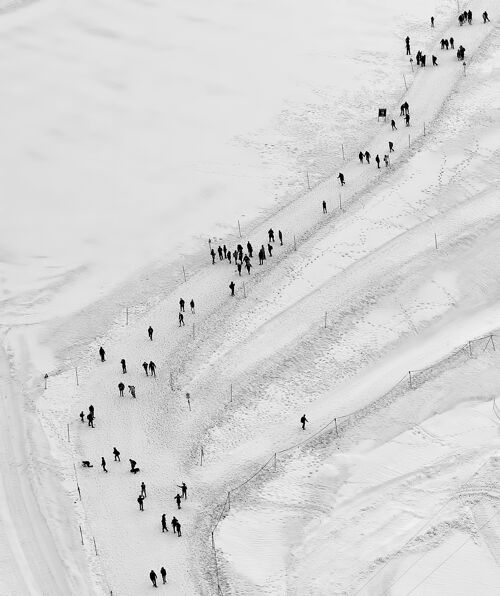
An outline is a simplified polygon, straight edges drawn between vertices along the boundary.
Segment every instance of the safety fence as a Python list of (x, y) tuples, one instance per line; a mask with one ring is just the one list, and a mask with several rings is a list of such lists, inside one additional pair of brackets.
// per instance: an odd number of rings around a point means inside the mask
[[(225, 501), (216, 506), (212, 514), (213, 523), (210, 530), (211, 547), (214, 559), (214, 565), (217, 594), (223, 596), (215, 536), (215, 532), (221, 522), (231, 509), (231, 500), (247, 485), (257, 478), (261, 476), (264, 471), (276, 470), (279, 456), (305, 445), (313, 443), (315, 439), (323, 435), (328, 431), (334, 432), (334, 437), (339, 438), (346, 433), (350, 425), (356, 423), (356, 419), (365, 415), (368, 406), (364, 406), (350, 413), (332, 418), (317, 431), (303, 440), (275, 452), (251, 475), (239, 484), (227, 491)], [(496, 335), (488, 334), (471, 340), (428, 367), (408, 371), (387, 391), (369, 403), (373, 404), (396, 393), (402, 394), (410, 390), (415, 390), (431, 379), (436, 371), (445, 363), (460, 363), (460, 359), (466, 361), (484, 352), (489, 348), (496, 352), (495, 339)], [(500, 408), (493, 402), (494, 413), (500, 418)]]

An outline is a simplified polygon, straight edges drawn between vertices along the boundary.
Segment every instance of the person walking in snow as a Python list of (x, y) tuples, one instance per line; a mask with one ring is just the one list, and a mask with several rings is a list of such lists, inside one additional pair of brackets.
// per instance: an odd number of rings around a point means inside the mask
[(233, 281), (231, 281), (231, 284), (230, 282), (229, 287), (231, 291), (231, 296), (234, 296), (235, 285)]
[(119, 394), (121, 396), (125, 395), (124, 394), (125, 385), (121, 382), (118, 384)]
[(130, 393), (132, 397), (132, 398), (136, 398), (135, 386), (131, 385), (128, 385), (128, 388)]
[(93, 414), (89, 412), (88, 416), (87, 414), (88, 426), (94, 428), (94, 426), (93, 422), (94, 418)]
[(432, 55), (432, 65), (434, 66), (438, 66), (437, 59), (438, 58), (434, 55)]
[(113, 448), (114, 461), (116, 461), (120, 462), (120, 452), (118, 451), (116, 447)]
[(81, 422), (84, 423), (84, 413), (85, 412), (81, 411), (79, 417), (80, 415)]
[(216, 254), (214, 249), (212, 248), (210, 252), (212, 259), (212, 264), (215, 264), (215, 258)]
[(136, 468), (137, 462), (135, 460), (131, 459), (129, 459), (129, 461), (131, 468), (130, 472), (134, 472), (134, 471)]
[(482, 15), (484, 25), (486, 22), (490, 22), (487, 11), (484, 11)]
[(283, 236), (281, 230), (278, 231), (278, 236), (280, 243), (281, 247), (283, 244)]
[(164, 567), (162, 566), (160, 570), (160, 573), (162, 577), (163, 584), (166, 584), (166, 577), (167, 573)]
[(409, 127), (410, 125), (410, 117), (409, 112), (407, 115), (406, 113), (405, 120), (406, 126)]
[(89, 405), (89, 411), (92, 415), (94, 418), (94, 407), (91, 403), (91, 405)]
[(472, 12), (470, 9), (467, 14), (467, 19), (470, 26), (472, 23)]
[(107, 473), (108, 472), (106, 468), (106, 462), (104, 457), (101, 457), (101, 466), (103, 469), (103, 471)]
[(227, 253), (227, 258), (229, 262), (230, 265), (231, 263), (231, 253), (229, 250)]
[(149, 364), (149, 368), (150, 374), (154, 377), (156, 377), (156, 364), (152, 361), (150, 361)]
[(302, 429), (305, 430), (305, 423), (308, 422), (308, 421), (305, 414), (301, 417), (300, 421), (302, 425)]
[(240, 277), (241, 275), (242, 263), (243, 262), (239, 261), (237, 263), (237, 270)]
[(380, 169), (380, 158), (378, 154), (377, 153), (375, 160), (377, 164), (377, 168)]
[(263, 247), (263, 245), (259, 251), (258, 255), (259, 259), (259, 265), (262, 265), (265, 258), (265, 253)]
[(148, 331), (148, 335), (150, 340), (152, 341), (153, 339), (153, 328), (150, 326), (149, 325)]
[(167, 532), (169, 531), (167, 525), (166, 518), (166, 514), (162, 514), (161, 521), (162, 529), (162, 533)]
[(326, 214), (327, 212), (327, 205), (325, 200), (322, 201), (323, 214)]
[(176, 517), (174, 516), (171, 521), (172, 529), (173, 527), (173, 532), (176, 533), (176, 530), (178, 521)]
[[(400, 115), (401, 117), (404, 116), (405, 110), (405, 104), (403, 103), (400, 107)], [(419, 60), (419, 54), (417, 54), (417, 60)]]
[(183, 298), (180, 298), (179, 303), (181, 312), (185, 312), (185, 302)]
[(181, 509), (181, 497), (177, 492), (177, 494), (174, 498), (174, 499), (177, 503), (178, 509)]
[(453, 49), (454, 49), (454, 38), (452, 37), (450, 37), (449, 42), (450, 44), (450, 48)]
[(370, 164), (370, 162), (371, 154), (367, 151), (365, 151), (365, 159), (368, 165)]
[(364, 157), (364, 153), (361, 151), (360, 151), (358, 156), (360, 161), (360, 164), (363, 164)]
[(183, 326), (185, 325), (184, 321), (184, 317), (182, 313), (180, 311), (178, 317), (179, 323), (179, 327)]
[(147, 376), (149, 376), (148, 373), (148, 364), (146, 361), (142, 363), (142, 367), (143, 367)]
[(139, 507), (140, 511), (144, 511), (144, 505), (143, 507), (144, 497), (143, 499), (142, 495), (138, 495), (140, 496), (137, 499), (138, 504), (139, 502)]
[(121, 363), (122, 369), (123, 374), (127, 373), (126, 364), (126, 363), (125, 359), (121, 359)]
[(101, 346), (99, 349), (99, 353), (101, 360), (101, 362), (104, 362), (105, 360), (105, 351), (103, 347)]
[(389, 146), (389, 150), (390, 152), (394, 152), (394, 145), (392, 141), (390, 141), (388, 142)]
[(386, 154), (383, 159), (384, 159), (385, 166), (388, 167), (389, 163), (389, 156)]
[(424, 68), (426, 67), (426, 55), (422, 55), (420, 61), (420, 66)]
[(178, 537), (181, 537), (182, 533), (181, 535), (181, 525), (179, 521), (177, 521), (176, 528)]
[(251, 259), (253, 256), (253, 248), (249, 240), (247, 243), (247, 250), (250, 257)]
[(223, 251), (224, 259), (226, 258), (227, 250), (227, 248), (225, 244), (223, 246)]
[(406, 55), (411, 55), (410, 46), (410, 38), (408, 35), (405, 40), (406, 48)]
[(177, 485), (182, 491), (182, 498), (187, 499), (187, 486), (184, 481), (182, 484), (183, 485)]
[(340, 172), (337, 177), (339, 179), (341, 186), (343, 186), (345, 185), (345, 181), (344, 174)]
[(141, 484), (141, 495), (144, 499), (145, 498), (147, 497), (146, 492), (146, 486), (144, 482), (144, 480)]
[(250, 270), (252, 267), (252, 265), (250, 261), (247, 261), (245, 265), (246, 268), (249, 275), (250, 275)]
[(271, 244), (268, 244), (268, 252), (270, 257), (272, 257), (272, 252), (273, 248)]
[(274, 232), (272, 228), (270, 228), (268, 232), (269, 240), (269, 242), (274, 242)]
[(153, 569), (152, 571), (151, 569), (150, 574), (150, 579), (152, 583), (155, 588), (157, 587), (157, 583), (156, 582), (157, 576)]
[(194, 299), (191, 299), (190, 303), (191, 313), (194, 314), (195, 314), (195, 304)]
[(434, 28), (434, 18), (435, 17), (431, 16), (431, 28)]
[(393, 118), (391, 121), (391, 127), (393, 131), (396, 130), (397, 130), (396, 124)]
[(219, 245), (218, 249), (217, 249), (220, 261), (221, 260), (223, 260), (223, 252), (221, 246)]

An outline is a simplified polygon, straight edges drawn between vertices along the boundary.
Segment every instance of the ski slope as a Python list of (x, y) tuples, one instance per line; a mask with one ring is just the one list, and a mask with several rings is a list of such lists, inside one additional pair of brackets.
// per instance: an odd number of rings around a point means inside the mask
[[(31, 466), (25, 500), (1, 509), (7, 555), (0, 568), (7, 593), (84, 593), (149, 594), (148, 570), (166, 565), (170, 594), (213, 594), (218, 589), (210, 531), (221, 503), (272, 454), (311, 436), (328, 421), (359, 409), (367, 412), (336, 439), (331, 432), (278, 460), (276, 468), (238, 492), (215, 534), (222, 594), (388, 594), (499, 593), (495, 484), (498, 421), (492, 405), (499, 383), (496, 351), (478, 349), (473, 358), (437, 368), (429, 382), (387, 403), (380, 399), (407, 371), (431, 366), (471, 339), (499, 329), (498, 221), (500, 213), (496, 196), (498, 145), (498, 35), (492, 6), (469, 2), (476, 17), (473, 27), (456, 28), (452, 2), (441, 4), (434, 32), (422, 20), (422, 11), (406, 20), (414, 53), (418, 47), (438, 53), (439, 68), (411, 73), (402, 53), (401, 14), (386, 6), (375, 20), (376, 4), (367, 1), (362, 19), (365, 33), (350, 48), (355, 55), (366, 41), (381, 51), (353, 62), (373, 85), (361, 98), (357, 76), (337, 88), (359, 99), (316, 143), (280, 103), (293, 89), (277, 82), (274, 113), (288, 120), (285, 130), (304, 153), (290, 160), (286, 141), (280, 149), (266, 149), (272, 189), (282, 177), (290, 183), (275, 205), (258, 196), (264, 187), (228, 181), (210, 208), (191, 217), (200, 195), (183, 200), (186, 222), (163, 209), (161, 199), (152, 198), (148, 222), (137, 220), (137, 203), (122, 203), (135, 216), (122, 220), (127, 247), (106, 237), (117, 206), (102, 200), (91, 185), (108, 188), (105, 178), (91, 177), (75, 191), (95, 198), (96, 204), (76, 198), (75, 222), (65, 229), (74, 242), (49, 278), (22, 252), (2, 270), (12, 292), (6, 299), (5, 348), (10, 355), (10, 383), (2, 426), (5, 454), (1, 478), (5, 493), (17, 494), (11, 454), (24, 423), (19, 395), (41, 423), (46, 436), (40, 436), (36, 419), (28, 423), (38, 455), (25, 446), (18, 451), (20, 465)], [(233, 248), (240, 240), (234, 224), (244, 204), (243, 243), (267, 244), (267, 228), (284, 231), (284, 247), (276, 246), (272, 257), (240, 279), (228, 263), (210, 264), (204, 232)], [(85, 30), (80, 4), (36, 6), (37, 19), (58, 19), (69, 44), (68, 22)], [(178, 516), (184, 529), (182, 538), (160, 533), (160, 516), (177, 514), (173, 498), (181, 481), (188, 483), (189, 497)], [(245, 155), (254, 138), (283, 134), (281, 126), (269, 127), (269, 111), (247, 133), (227, 128), (228, 139), (244, 134)], [(347, 161), (337, 161), (348, 181), (342, 190), (322, 159), (346, 137)], [(396, 68), (405, 73), (412, 119), (408, 130), (398, 117), (401, 85), (389, 77)], [(358, 164), (358, 149), (384, 155), (389, 139), (396, 145), (389, 169)], [(467, 77), (452, 52), (437, 52), (439, 38), (452, 35), (467, 48)], [(309, 159), (318, 167), (311, 192), (300, 192), (292, 171)], [(45, 259), (49, 269), (68, 240), (49, 232)], [(178, 299), (196, 299), (196, 314), (185, 313), (186, 327), (177, 326)], [(398, 132), (373, 117), (383, 98), (398, 126)], [(78, 236), (84, 216), (92, 227), (100, 207), (108, 214), (98, 220), (92, 242)], [(136, 165), (140, 149), (124, 164), (132, 179), (153, 181)], [(45, 552), (47, 565), (35, 565), (19, 585), (19, 570), (39, 552)], [(95, 430), (79, 422), (78, 413), (92, 403), (96, 409)], [(117, 382), (136, 385), (137, 400), (118, 397)], [(169, 268), (150, 262), (163, 254), (186, 253)], [(234, 157), (232, 142), (210, 155), (234, 170), (224, 151)], [(158, 366), (158, 379), (146, 378), (140, 363), (153, 359)], [(114, 7), (102, 1), (93, 18), (105, 23)], [(129, 4), (120, 24), (127, 33), (138, 8)], [(149, 489), (143, 513), (135, 502), (143, 479)], [(35, 503), (41, 510), (40, 523), (21, 522)], [(36, 490), (41, 446), (49, 464)], [(311, 106), (316, 126), (332, 117)], [(303, 109), (309, 78), (293, 101)], [(40, 394), (40, 371), (49, 370), (48, 389)], [(290, 18), (299, 31), (306, 24), (299, 9)], [(142, 468), (138, 477), (127, 472), (129, 456)], [(490, 9), (491, 26), (476, 22), (483, 9)], [(132, 258), (134, 235), (148, 238)], [(107, 362), (98, 363), (98, 345), (106, 346)], [(92, 470), (73, 468), (82, 459), (92, 460)], [(344, 5), (336, 19), (356, 20)], [(304, 433), (297, 422), (304, 411), (310, 421)], [(49, 200), (47, 219), (63, 205)], [(112, 446), (121, 450), (122, 463), (112, 462)], [(258, 66), (263, 67), (269, 52), (264, 43)], [(98, 468), (103, 454), (108, 462), (108, 475)], [(121, 375), (120, 358), (128, 360), (128, 375)], [(270, 19), (267, 43), (273, 43), (274, 21)], [(314, 75), (332, 93), (320, 68)], [(236, 297), (229, 297), (229, 281), (237, 282)], [(55, 467), (58, 475), (52, 489), (47, 481)], [(150, 343), (146, 330), (151, 323), (156, 332)], [(271, 61), (266, 89), (276, 72)], [(285, 14), (277, 2), (273, 19)], [(321, 201), (327, 200), (328, 215), (321, 214)], [(129, 324), (125, 326), (124, 306), (129, 304)], [(140, 106), (146, 101), (146, 90), (136, 98)], [(295, 47), (288, 37), (281, 51)], [(370, 118), (352, 118), (370, 109)], [(208, 178), (192, 176), (193, 186)], [(165, 225), (171, 233), (163, 248)], [(80, 524), (85, 545), (78, 546)], [(100, 29), (92, 35), (113, 37)], [(22, 537), (31, 529), (37, 539)], [(204, 159), (189, 152), (196, 164)]]

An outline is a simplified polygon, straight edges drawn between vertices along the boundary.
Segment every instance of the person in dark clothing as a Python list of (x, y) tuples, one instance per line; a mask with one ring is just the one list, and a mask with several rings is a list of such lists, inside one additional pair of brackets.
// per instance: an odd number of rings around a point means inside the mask
[(445, 40), (442, 38), (440, 42), (441, 48), (441, 50), (444, 50), (445, 46)]
[(162, 566), (160, 570), (160, 573), (162, 577), (163, 584), (166, 584), (166, 571), (164, 567)]
[(214, 249), (212, 248), (210, 252), (212, 259), (212, 264), (215, 264), (215, 258), (216, 254)]
[(324, 199), (322, 203), (323, 213), (326, 214), (327, 212), (327, 205), (325, 200)]
[(246, 268), (249, 275), (250, 275), (250, 270), (252, 267), (252, 265), (250, 261), (247, 261), (245, 265)]
[(463, 26), (464, 19), (462, 14), (461, 13), (458, 17), (459, 25), (462, 26)]
[(161, 521), (162, 529), (162, 533), (170, 531), (168, 529), (168, 528), (166, 520), (166, 514), (162, 514)]
[(125, 395), (124, 394), (125, 385), (121, 382), (118, 384), (119, 394), (121, 396)]
[(377, 153), (375, 160), (377, 164), (377, 168), (380, 169), (380, 158), (378, 154)]
[(467, 14), (467, 19), (470, 26), (472, 23), (472, 12), (470, 9)]
[(230, 282), (229, 287), (231, 291), (231, 296), (234, 296), (235, 285), (233, 281), (231, 281), (231, 284)]
[(153, 339), (153, 328), (150, 326), (149, 325), (148, 331), (148, 335), (150, 340), (152, 341)]
[(272, 252), (273, 248), (271, 244), (268, 244), (268, 252), (270, 257), (272, 257)]
[(405, 39), (406, 49), (406, 55), (411, 55), (410, 46), (410, 38), (408, 35)]
[(245, 264), (246, 265), (249, 261), (250, 263), (250, 257), (247, 255), (245, 255), (243, 259), (243, 260)]
[(185, 312), (185, 302), (183, 298), (182, 297), (179, 301), (180, 309), (181, 312)]
[(81, 422), (84, 423), (84, 413), (85, 412), (81, 411), (79, 417), (80, 415)]
[(220, 261), (221, 260), (223, 260), (223, 252), (221, 246), (219, 245), (218, 249), (217, 249)]
[(176, 528), (178, 537), (181, 537), (182, 533), (181, 535), (181, 526), (180, 522), (177, 521)]
[(227, 248), (225, 244), (223, 246), (223, 251), (224, 259), (226, 258), (227, 250)]
[[(405, 111), (405, 107), (403, 103), (400, 107), (400, 116), (404, 116)], [(419, 56), (417, 53), (417, 60), (419, 60)]]
[(182, 498), (187, 499), (187, 486), (184, 481), (182, 484), (183, 485), (177, 485), (182, 491)]
[(371, 154), (367, 151), (365, 151), (365, 157), (367, 164), (371, 164), (370, 163)]
[(448, 50), (449, 50), (449, 43), (448, 39), (445, 39), (444, 41), (445, 45), (445, 49)]
[(454, 38), (452, 37), (450, 37), (449, 42), (450, 44), (450, 48), (453, 49), (454, 49)]
[(394, 120), (392, 118), (391, 122), (391, 126), (393, 131), (396, 130), (397, 130), (396, 124)]
[(118, 451), (116, 447), (113, 448), (114, 461), (116, 461), (120, 462), (120, 452)]
[(88, 424), (88, 426), (94, 428), (93, 419), (94, 421), (94, 417), (90, 412), (87, 416)]
[(181, 501), (181, 497), (178, 493), (174, 498), (174, 499), (177, 503), (178, 509), (181, 509), (181, 504), (180, 506)]
[(431, 16), (431, 28), (434, 28), (434, 18), (435, 17)]
[(437, 59), (438, 58), (434, 55), (432, 55), (432, 65), (434, 66), (438, 66)]
[(358, 155), (359, 159), (361, 164), (363, 164), (364, 156), (364, 154), (361, 150)]
[(259, 265), (262, 265), (265, 257), (265, 253), (263, 256), (263, 248), (262, 246), (258, 253), (259, 261)]
[(132, 459), (129, 459), (130, 465), (131, 466), (131, 470), (129, 471), (133, 472), (136, 468), (136, 464), (137, 465), (136, 461)]
[(241, 261), (238, 261), (237, 264), (237, 270), (240, 277), (241, 275), (242, 264)]
[(406, 114), (405, 119), (406, 126), (409, 127), (410, 125), (410, 115), (408, 114)]
[(305, 423), (308, 422), (308, 421), (305, 414), (301, 417), (300, 421), (302, 425), (302, 429), (305, 430)]
[(129, 392), (130, 392), (132, 397), (136, 399), (135, 386), (132, 385), (128, 385)]
[(250, 242), (248, 240), (247, 245), (247, 250), (250, 257), (251, 259), (253, 256), (253, 248)]
[(156, 582), (157, 576), (153, 569), (152, 571), (151, 569), (150, 574), (150, 579), (152, 583), (155, 588), (157, 587), (157, 583)]
[(104, 362), (105, 360), (105, 351), (102, 346), (99, 349), (99, 353), (101, 360), (101, 362)]
[(89, 405), (89, 411), (92, 415), (93, 417), (94, 415), (94, 407), (91, 403), (91, 405)]
[(149, 365), (149, 369), (150, 373), (153, 377), (156, 377), (156, 364), (152, 361), (150, 361)]
[(490, 22), (487, 11), (484, 11), (482, 15), (483, 19), (483, 23)]
[(106, 468), (106, 462), (104, 457), (101, 457), (101, 466), (103, 469), (103, 471), (107, 473), (108, 472)]
[(409, 105), (407, 101), (405, 101), (403, 105), (404, 106), (405, 114), (408, 114), (409, 112)]
[(235, 262), (235, 264), (238, 259), (238, 251), (236, 250), (234, 251), (233, 252), (233, 257)]
[(121, 363), (123, 375), (124, 374), (127, 372), (126, 366), (126, 362), (125, 359), (121, 359)]
[(270, 228), (268, 232), (269, 240), (269, 242), (274, 242), (274, 232), (272, 228)]
[(141, 495), (144, 499), (145, 498), (147, 497), (146, 492), (146, 486), (144, 482), (142, 482), (141, 485)]
[(422, 55), (420, 61), (420, 66), (425, 68), (426, 66), (426, 55)]
[(82, 460), (82, 467), (91, 468), (93, 467), (89, 460)]
[(343, 173), (340, 172), (337, 177), (339, 180), (341, 184), (341, 186), (344, 186), (345, 184), (345, 179)]
[(230, 265), (231, 263), (231, 253), (232, 252), (228, 251), (227, 256), (227, 258), (229, 262)]
[(143, 367), (147, 376), (149, 376), (148, 373), (148, 364), (146, 361), (142, 363), (142, 367)]
[(383, 159), (384, 159), (385, 166), (388, 167), (389, 163), (389, 156), (386, 154)]
[(180, 311), (178, 317), (179, 323), (179, 327), (183, 326), (185, 325), (184, 321), (184, 317), (182, 313)]
[(190, 303), (191, 313), (194, 314), (195, 314), (195, 304), (194, 299), (191, 299)]
[(171, 521), (171, 523), (173, 530), (174, 534), (176, 531), (176, 529), (178, 521), (176, 517), (174, 516)]
[(278, 230), (278, 239), (280, 242), (280, 246), (283, 246), (283, 233), (282, 235), (281, 230)]
[(389, 148), (390, 152), (394, 152), (394, 145), (392, 141), (389, 141), (388, 144), (389, 144)]

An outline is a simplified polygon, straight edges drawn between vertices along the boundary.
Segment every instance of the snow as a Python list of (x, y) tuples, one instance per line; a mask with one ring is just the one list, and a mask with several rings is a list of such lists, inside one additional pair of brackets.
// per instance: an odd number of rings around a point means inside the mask
[[(0, 221), (0, 273), (3, 295), (0, 492), (0, 594), (149, 594), (149, 570), (166, 566), (170, 594), (216, 594), (218, 580), (223, 594), (497, 594), (500, 588), (498, 518), (498, 354), (488, 336), (500, 328), (498, 167), (499, 125), (498, 28), (478, 22), (480, 13), (495, 6), (473, 0), (474, 26), (456, 27), (456, 2), (381, 3), (250, 1), (183, 4), (100, 0), (91, 4), (43, 0), (28, 4), (0, 2), (2, 38), (0, 71), (9, 83), (0, 99), (3, 114), (1, 158), (4, 193), (11, 200)], [(242, 224), (242, 243), (267, 244), (267, 229), (283, 230), (285, 245), (241, 279), (228, 263), (210, 264), (206, 240), (232, 248), (240, 241), (236, 221)], [(440, 67), (411, 71), (403, 52), (406, 32), (413, 47), (437, 53)], [(389, 169), (358, 164), (359, 148), (384, 156), (389, 138), (396, 145)], [(437, 51), (439, 38), (452, 36), (466, 47), (467, 77), (452, 52)], [(161, 513), (182, 521), (183, 538), (160, 532)], [(179, 297), (196, 300), (196, 315), (186, 312), (184, 329), (176, 324)], [(81, 423), (77, 415), (92, 403), (97, 411), (94, 430)], [(411, 128), (404, 127), (398, 113), (403, 96), (411, 104)], [(398, 132), (374, 116), (383, 105), (397, 121)], [(137, 399), (118, 397), (117, 382), (136, 385)], [(185, 480), (189, 496), (178, 512), (173, 497)], [(158, 378), (146, 378), (140, 363), (154, 360)], [(141, 513), (136, 502), (141, 480), (149, 492)], [(142, 468), (137, 477), (128, 471), (129, 456)], [(335, 177), (341, 168), (348, 183), (341, 190)], [(105, 345), (107, 362), (98, 362), (98, 346)], [(297, 421), (305, 411), (309, 422), (304, 432)], [(112, 447), (120, 449), (122, 462), (113, 462)], [(108, 461), (108, 475), (99, 468), (101, 455)], [(236, 297), (229, 297), (229, 281), (236, 281)], [(127, 359), (127, 376), (121, 374), (119, 359)], [(149, 324), (156, 330), (153, 343), (146, 337)], [(94, 468), (80, 468), (81, 459), (91, 459)], [(436, 16), (436, 30), (429, 29), (429, 14)]]

